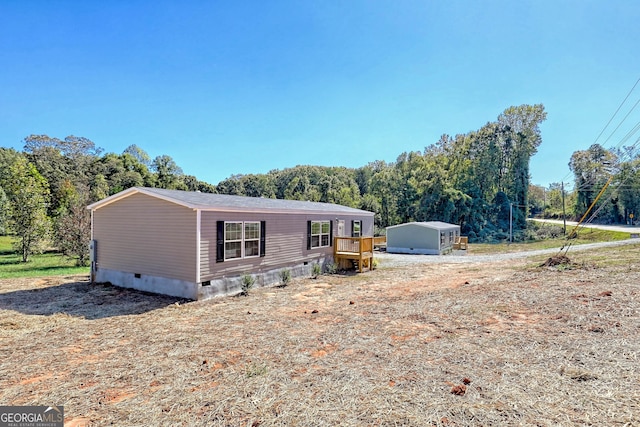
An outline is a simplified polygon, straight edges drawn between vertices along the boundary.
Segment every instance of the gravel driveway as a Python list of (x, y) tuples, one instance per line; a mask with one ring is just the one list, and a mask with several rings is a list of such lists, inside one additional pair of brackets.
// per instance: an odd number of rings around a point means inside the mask
[[(495, 262), (532, 256), (551, 254), (555, 254), (559, 252), (560, 248), (547, 249), (490, 255), (456, 254), (465, 251), (456, 251), (456, 253), (447, 255), (423, 255), (401, 254), (394, 254), (383, 252), (376, 253), (375, 256), (382, 267), (395, 267), (415, 264), (434, 263), (482, 263)], [(579, 251), (602, 247), (610, 247), (636, 244), (640, 244), (640, 239), (629, 239), (620, 241), (595, 243), (571, 246), (570, 251)]]

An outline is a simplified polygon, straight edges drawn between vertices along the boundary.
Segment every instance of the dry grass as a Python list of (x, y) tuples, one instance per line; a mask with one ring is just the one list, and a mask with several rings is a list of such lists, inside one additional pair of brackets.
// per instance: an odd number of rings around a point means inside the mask
[(248, 296), (189, 303), (106, 286), (92, 286), (77, 280), (10, 279), (0, 281), (0, 403), (5, 404), (64, 404), (67, 417), (97, 425), (140, 426), (246, 426), (397, 425), (420, 426), (519, 425), (640, 425), (640, 249), (637, 245), (606, 251), (612, 263), (590, 263), (591, 252), (570, 254), (569, 267), (538, 267), (529, 260), (483, 265), (415, 265), (407, 269), (385, 268), (355, 276), (322, 276), (316, 280), (294, 280), (284, 289), (253, 289)]

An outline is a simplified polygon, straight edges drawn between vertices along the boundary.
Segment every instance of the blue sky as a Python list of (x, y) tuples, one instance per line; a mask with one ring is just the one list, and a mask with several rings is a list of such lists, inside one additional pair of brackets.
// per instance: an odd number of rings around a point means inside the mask
[[(445, 133), (453, 135), (478, 129), (511, 105), (544, 103), (549, 117), (541, 127), (543, 142), (530, 164), (533, 184), (572, 180), (567, 164), (573, 151), (588, 149), (640, 75), (640, 4), (635, 0), (437, 1), (387, 0), (266, 1), (135, 1), (1, 0), (0, 5), (0, 146), (22, 149), (22, 140), (31, 133), (63, 138), (68, 135), (85, 136), (107, 151), (119, 153), (134, 143), (153, 156), (169, 154), (187, 173), (214, 184), (233, 174), (264, 173), (301, 164), (358, 167), (375, 160), (393, 161), (404, 151), (422, 150)], [(640, 117), (635, 110), (605, 146), (615, 146)], [(629, 99), (637, 101), (639, 89)]]

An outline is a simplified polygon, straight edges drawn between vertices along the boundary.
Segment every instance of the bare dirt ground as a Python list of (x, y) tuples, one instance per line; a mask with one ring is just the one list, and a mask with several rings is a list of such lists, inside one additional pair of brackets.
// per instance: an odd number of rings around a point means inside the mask
[(384, 266), (364, 274), (294, 280), (288, 287), (255, 289), (246, 297), (229, 297), (200, 302), (190, 302), (89, 283), (78, 277), (0, 280), (0, 405), (65, 405), (66, 425), (167, 426), (467, 426), (522, 425), (527, 426), (640, 425), (640, 244), (622, 247), (567, 254), (572, 263), (541, 267), (547, 256), (486, 263), (415, 263), (399, 267)]

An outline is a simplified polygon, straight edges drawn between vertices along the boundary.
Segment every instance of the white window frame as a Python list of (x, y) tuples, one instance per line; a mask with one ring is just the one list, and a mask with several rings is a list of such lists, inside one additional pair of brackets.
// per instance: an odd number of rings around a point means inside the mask
[[(322, 248), (330, 246), (331, 220), (324, 220), (322, 221), (311, 221), (311, 240), (310, 245), (311, 249)], [(319, 228), (319, 233), (313, 233), (314, 228), (314, 224), (319, 224), (320, 230)], [(323, 224), (326, 224), (327, 229), (326, 234), (323, 230)], [(317, 237), (318, 243), (317, 245), (314, 245), (314, 237)], [(323, 244), (323, 239), (326, 235), (326, 244)]]
[[(261, 221), (224, 221), (224, 261), (228, 261), (233, 260), (249, 258), (256, 258), (260, 256)], [(227, 239), (227, 224), (241, 224), (241, 235), (240, 239)], [(228, 257), (227, 254), (227, 243), (241, 243), (240, 252), (240, 256)], [(247, 238), (247, 224), (257, 224), (257, 237)], [(257, 253), (254, 255), (247, 255), (246, 244), (249, 242), (257, 242)]]
[[(360, 220), (354, 220), (353, 223), (353, 228), (352, 233), (353, 237), (361, 237), (362, 235), (362, 221)], [(356, 227), (357, 224), (358, 231), (357, 232), (355, 231)]]

